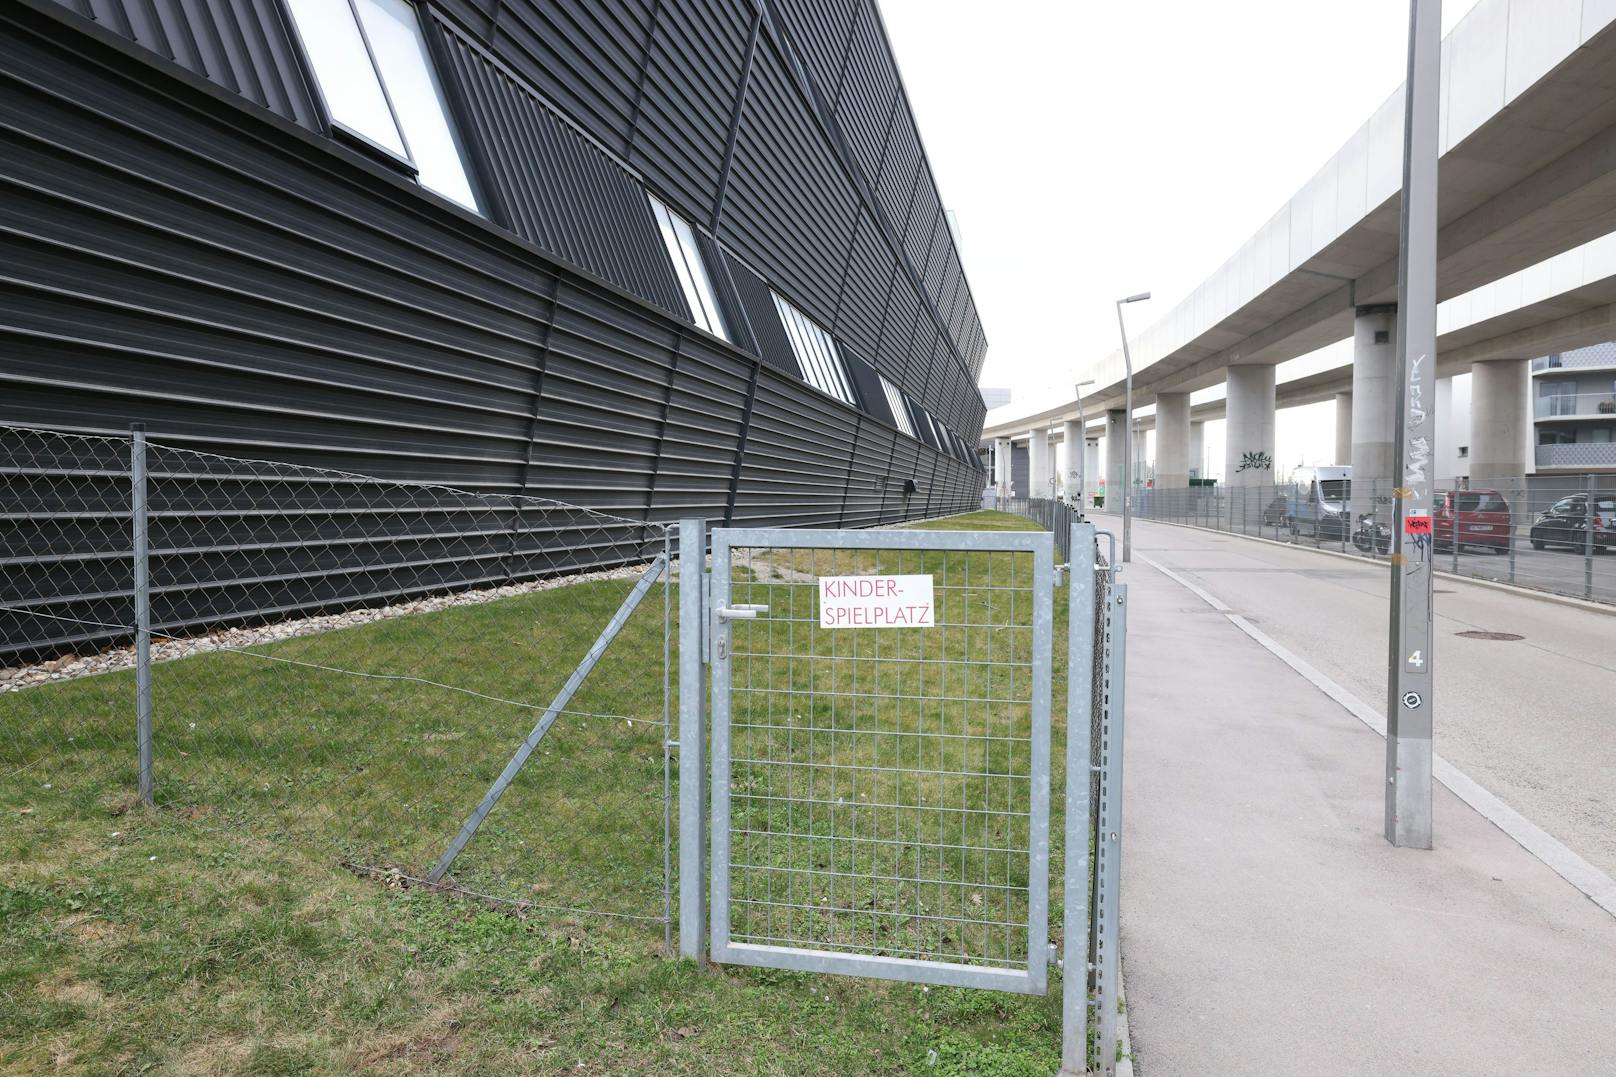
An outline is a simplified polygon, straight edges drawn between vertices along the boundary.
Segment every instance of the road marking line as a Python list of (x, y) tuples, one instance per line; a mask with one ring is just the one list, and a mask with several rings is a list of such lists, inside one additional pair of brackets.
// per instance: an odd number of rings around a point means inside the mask
[[(1472, 808), (1609, 914), (1616, 918), (1616, 881), (1600, 870), (1437, 754), (1433, 758), (1433, 776), (1465, 804)], [(1138, 558), (1197, 596), (1241, 630), (1382, 737), (1386, 735), (1384, 716), (1256, 627), (1210, 593), (1146, 555), (1136, 554)]]

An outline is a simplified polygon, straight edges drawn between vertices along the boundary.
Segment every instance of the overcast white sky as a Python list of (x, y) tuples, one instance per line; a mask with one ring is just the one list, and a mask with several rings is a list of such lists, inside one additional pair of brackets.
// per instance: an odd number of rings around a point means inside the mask
[[(1399, 85), (1405, 73), (1408, 0), (997, 0), (879, 0), (945, 205), (958, 214), (965, 267), (990, 343), (982, 385), (1011, 387), (1023, 402), (1118, 346), (1113, 300), (1148, 289), (1156, 298), (1128, 310), (1134, 335), (1172, 308), (1262, 225)], [(1279, 459), (1328, 454), (1329, 420), (1314, 444), (1286, 446), (1287, 432), (1319, 424), (1281, 412)], [(1471, 8), (1476, 0), (1447, 0), (1444, 34)]]

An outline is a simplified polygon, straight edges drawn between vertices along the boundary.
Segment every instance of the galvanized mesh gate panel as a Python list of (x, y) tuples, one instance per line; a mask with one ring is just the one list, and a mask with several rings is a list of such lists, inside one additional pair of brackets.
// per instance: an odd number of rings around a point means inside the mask
[[(714, 531), (712, 585), (713, 631), (712, 956), (720, 961), (1042, 993), (1046, 986), (1053, 548), (1050, 534), (721, 529)], [(935, 627), (825, 628), (819, 621), (820, 577), (931, 576)]]

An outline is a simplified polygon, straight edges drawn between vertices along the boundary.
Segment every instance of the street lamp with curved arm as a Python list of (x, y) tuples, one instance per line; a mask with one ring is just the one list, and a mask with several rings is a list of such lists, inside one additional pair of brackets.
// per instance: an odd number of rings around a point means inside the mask
[(1133, 421), (1132, 367), (1127, 335), (1122, 310), (1123, 305), (1150, 299), (1152, 293), (1145, 291), (1116, 301), (1116, 307), (1126, 372), (1125, 424), (1124, 441), (1128, 443), (1120, 448), (1124, 453), (1123, 486), (1123, 562), (1131, 562), (1132, 447)]
[[(1086, 417), (1083, 405), (1083, 389), (1094, 384), (1094, 379), (1087, 379), (1076, 383), (1074, 388), (1079, 416), (1079, 439), (1076, 448), (1078, 462), (1075, 506), (1081, 520), (1083, 511), (1086, 486)], [(1070, 471), (1070, 461), (1073, 447), (1068, 445), (1068, 468)]]

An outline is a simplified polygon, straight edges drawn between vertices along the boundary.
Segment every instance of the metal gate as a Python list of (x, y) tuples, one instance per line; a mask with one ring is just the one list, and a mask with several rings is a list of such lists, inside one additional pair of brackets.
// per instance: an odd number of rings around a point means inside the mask
[(711, 956), (715, 961), (1039, 994), (1047, 984), (1051, 669), (1054, 544), (1051, 533), (715, 529), (712, 544), (710, 647), (712, 719), (711, 852)]

